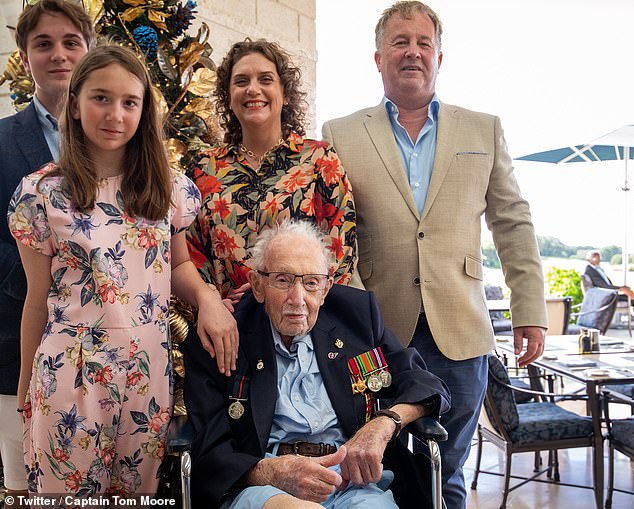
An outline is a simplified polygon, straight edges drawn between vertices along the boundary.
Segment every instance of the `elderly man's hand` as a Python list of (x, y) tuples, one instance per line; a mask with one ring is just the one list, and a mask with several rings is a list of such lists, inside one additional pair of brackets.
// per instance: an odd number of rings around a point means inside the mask
[(525, 353), (518, 359), (519, 367), (524, 367), (537, 359), (543, 354), (545, 338), (545, 328), (534, 326), (528, 326), (526, 327), (517, 327), (513, 329), (514, 337), (515, 354), (518, 355), (522, 352), (524, 344), (524, 338), (528, 339)]
[(395, 424), (389, 417), (381, 416), (373, 419), (362, 427), (345, 445), (348, 452), (341, 466), (341, 475), (346, 483), (349, 481), (356, 485), (363, 486), (380, 480), (383, 471), (382, 462), (385, 449), (395, 429)]
[(346, 456), (347, 451), (344, 445), (339, 450), (332, 454), (315, 458), (290, 455), (285, 455), (274, 458), (267, 458), (259, 461), (246, 477), (248, 483), (254, 485), (269, 485), (274, 486), (283, 491), (300, 499), (318, 503), (324, 502), (342, 483), (342, 477), (336, 472), (328, 468), (342, 462)]

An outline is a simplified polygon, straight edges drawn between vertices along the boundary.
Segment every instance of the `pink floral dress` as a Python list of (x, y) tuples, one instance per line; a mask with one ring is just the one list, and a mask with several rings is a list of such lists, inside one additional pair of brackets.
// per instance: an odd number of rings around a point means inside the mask
[(200, 195), (195, 185), (184, 175), (173, 172), (173, 204), (166, 219), (154, 221), (128, 216), (123, 210), (120, 175), (100, 181), (95, 209), (84, 214), (73, 207), (61, 176), (42, 179), (53, 166), (49, 166), (24, 178), (10, 202), (8, 217), (10, 231), (17, 241), (51, 258), (52, 285), (48, 297), (48, 322), (35, 356), (29, 394), (25, 411), (25, 460), (30, 492), (67, 493), (77, 496), (90, 496), (101, 493), (126, 495), (155, 493), (157, 486), (157, 471), (164, 454), (164, 440), (171, 412), (171, 366), (168, 318), (170, 293), (170, 236), (188, 228), (200, 206)]

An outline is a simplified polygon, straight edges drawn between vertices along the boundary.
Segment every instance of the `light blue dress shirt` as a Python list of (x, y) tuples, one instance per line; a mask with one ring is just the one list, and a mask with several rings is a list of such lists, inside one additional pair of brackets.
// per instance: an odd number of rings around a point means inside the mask
[(36, 96), (34, 95), (32, 100), (48, 147), (53, 157), (53, 161), (57, 161), (59, 158), (59, 133), (57, 120), (53, 115), (49, 113)]
[(329, 443), (338, 447), (346, 441), (328, 395), (319, 369), (310, 333), (304, 336), (296, 336), (293, 340), (289, 351), (284, 344), (279, 333), (271, 326), (276, 353), (278, 394), (268, 446), (273, 446), (280, 442), (308, 441)]
[[(340, 446), (346, 442), (321, 376), (310, 334), (294, 337), (289, 350), (283, 343), (280, 334), (271, 326), (276, 354), (278, 394), (268, 446), (273, 446), (272, 453), (266, 453), (266, 458), (275, 457), (279, 443), (299, 441), (322, 442)], [(329, 509), (355, 507), (366, 507), (376, 509), (398, 509), (394, 501), (392, 492), (387, 489), (394, 476), (390, 470), (384, 470), (381, 481), (363, 486), (351, 484), (343, 491), (336, 491), (321, 505)], [(221, 509), (260, 509), (270, 497), (285, 493), (273, 485), (248, 487), (221, 505)], [(336, 465), (330, 469), (340, 472), (340, 467)]]
[(435, 94), (428, 108), (428, 117), (415, 142), (411, 138), (407, 131), (398, 120), (399, 111), (397, 106), (388, 98), (384, 96), (384, 103), (386, 110), (403, 164), (414, 198), (419, 214), (421, 214), (425, 204), (432, 173), (435, 156), (438, 119), (439, 101)]

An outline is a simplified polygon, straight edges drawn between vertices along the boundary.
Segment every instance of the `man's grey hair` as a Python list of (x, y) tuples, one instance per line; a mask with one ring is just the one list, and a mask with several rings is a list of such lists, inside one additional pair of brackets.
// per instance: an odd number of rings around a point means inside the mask
[(599, 250), (589, 250), (586, 254), (586, 260), (589, 261), (591, 260), (593, 256), (597, 255), (601, 256), (601, 254)]
[(328, 274), (329, 264), (331, 256), (325, 242), (325, 235), (312, 223), (302, 220), (285, 220), (259, 233), (258, 237), (252, 249), (252, 256), (257, 270), (265, 270), (266, 255), (270, 242), (280, 236), (290, 236), (303, 237), (305, 240), (312, 241), (318, 245), (324, 260), (324, 273)]
[(379, 50), (384, 34), (386, 25), (389, 19), (395, 15), (399, 15), (405, 19), (411, 20), (417, 12), (427, 15), (433, 23), (435, 30), (435, 41), (439, 51), (441, 47), (442, 25), (440, 18), (433, 9), (424, 3), (417, 1), (399, 1), (383, 11), (382, 15), (375, 28), (375, 41), (376, 49)]

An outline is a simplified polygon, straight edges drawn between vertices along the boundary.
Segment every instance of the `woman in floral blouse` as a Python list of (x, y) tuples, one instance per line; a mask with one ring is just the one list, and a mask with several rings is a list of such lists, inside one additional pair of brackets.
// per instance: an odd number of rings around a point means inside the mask
[(251, 250), (261, 229), (288, 218), (311, 220), (326, 233), (333, 261), (331, 272), (337, 283), (348, 284), (356, 264), (356, 219), (350, 183), (335, 151), (328, 143), (307, 139), (303, 128), (305, 95), (300, 89), (300, 69), (294, 66), (287, 53), (276, 44), (262, 40), (252, 41), (247, 39), (232, 46), (217, 72), (216, 105), (225, 134), (225, 143), (199, 155), (193, 166), (193, 178), (202, 195), (203, 204), (187, 235), (191, 257), (205, 280), (216, 285), (224, 297), (237, 301), (248, 287), (246, 274), (251, 270)]

